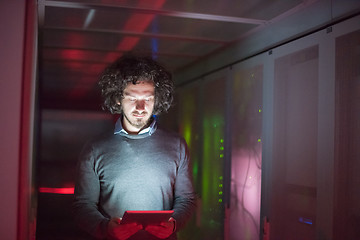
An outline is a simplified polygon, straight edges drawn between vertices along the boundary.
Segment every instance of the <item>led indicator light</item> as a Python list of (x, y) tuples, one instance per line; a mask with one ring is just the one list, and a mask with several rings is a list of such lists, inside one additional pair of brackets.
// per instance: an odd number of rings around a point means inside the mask
[(312, 220), (310, 219), (305, 218), (301, 217), (299, 218), (299, 222), (306, 223), (304, 224), (312, 225)]

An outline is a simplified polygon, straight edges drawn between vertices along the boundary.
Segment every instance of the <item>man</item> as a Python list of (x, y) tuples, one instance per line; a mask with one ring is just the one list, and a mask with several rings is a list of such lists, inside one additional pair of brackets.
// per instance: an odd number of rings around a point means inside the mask
[[(176, 134), (167, 132), (157, 128), (157, 122), (154, 116), (168, 110), (173, 100), (173, 84), (170, 73), (152, 59), (148, 58), (139, 58), (127, 56), (119, 59), (104, 71), (99, 82), (104, 100), (104, 108), (108, 109), (112, 114), (121, 114), (116, 123), (114, 134), (88, 145), (83, 151), (78, 166), (78, 176), (75, 188), (75, 197), (73, 207), (77, 224), (96, 238), (103, 239), (134, 240), (176, 239), (176, 231), (182, 228), (192, 213), (195, 201), (189, 165), (189, 155), (185, 141)], [(121, 223), (123, 214), (127, 210), (174, 210), (171, 218), (157, 225), (150, 225), (145, 227), (137, 223), (127, 224)]]

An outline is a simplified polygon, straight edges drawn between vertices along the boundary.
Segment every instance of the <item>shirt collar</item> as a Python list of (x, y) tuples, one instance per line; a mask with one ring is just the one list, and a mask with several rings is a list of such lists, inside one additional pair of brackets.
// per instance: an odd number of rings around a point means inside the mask
[[(152, 121), (149, 127), (146, 128), (141, 130), (138, 134), (138, 135), (147, 134), (150, 136), (154, 133), (157, 128), (157, 123), (155, 114), (154, 116), (153, 114)], [(115, 124), (114, 134), (116, 134), (129, 135), (127, 131), (123, 128), (122, 123), (122, 117), (123, 116), (119, 117)]]

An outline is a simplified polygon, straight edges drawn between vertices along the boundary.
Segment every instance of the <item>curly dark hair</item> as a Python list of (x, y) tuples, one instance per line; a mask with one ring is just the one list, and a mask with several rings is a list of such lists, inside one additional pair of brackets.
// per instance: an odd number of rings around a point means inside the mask
[(100, 77), (99, 84), (101, 88), (101, 94), (103, 98), (103, 109), (108, 110), (113, 114), (122, 114), (121, 100), (123, 97), (123, 92), (128, 83), (136, 84), (139, 81), (153, 81), (155, 88), (155, 101), (153, 114), (157, 115), (168, 110), (171, 106), (173, 99), (174, 84), (172, 79), (172, 75), (162, 66), (154, 60), (149, 57), (142, 57), (130, 55), (125, 55), (117, 60), (104, 70), (104, 71)]

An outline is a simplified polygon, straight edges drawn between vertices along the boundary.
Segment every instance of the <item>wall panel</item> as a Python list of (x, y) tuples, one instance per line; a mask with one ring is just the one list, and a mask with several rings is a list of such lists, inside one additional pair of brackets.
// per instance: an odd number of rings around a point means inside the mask
[(336, 38), (336, 111), (335, 164), (335, 203), (334, 207), (335, 211), (334, 226), (334, 239), (342, 239), (346, 240), (355, 239), (360, 236), (360, 193), (359, 189), (360, 181), (360, 175), (358, 174), (360, 170), (360, 78), (360, 29)]
[(316, 205), (316, 182), (317, 140), (317, 134), (318, 84), (318, 46), (311, 47), (286, 55), (275, 60), (274, 99), (274, 153), (272, 165), (272, 171), (273, 194), (271, 200), (271, 238), (276, 239), (314, 239), (315, 235)]
[(179, 234), (180, 239), (201, 239), (218, 240), (223, 239), (224, 233), (224, 180), (224, 173), (225, 157), (224, 153), (225, 145), (225, 100), (226, 74), (222, 72), (208, 77), (200, 83), (189, 86), (179, 89), (178, 94), (178, 108), (180, 121), (179, 126), (180, 133), (183, 135), (189, 146), (192, 160), (194, 184), (198, 197), (198, 207), (193, 219), (187, 226), (187, 229)]
[(263, 102), (262, 95), (263, 65), (261, 64), (247, 66), (246, 61), (238, 66), (234, 66), (232, 72), (232, 97), (230, 126), (231, 130), (231, 194), (231, 199), (229, 211), (229, 239), (236, 240), (257, 239), (260, 231), (260, 210), (261, 188), (262, 152), (262, 122)]

